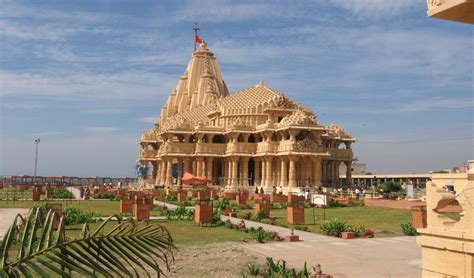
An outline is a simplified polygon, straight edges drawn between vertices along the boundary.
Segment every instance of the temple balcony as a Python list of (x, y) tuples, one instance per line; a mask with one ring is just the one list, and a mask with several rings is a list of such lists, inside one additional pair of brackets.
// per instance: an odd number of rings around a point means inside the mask
[(455, 21), (465, 23), (474, 24), (474, 0), (427, 0), (428, 11), (427, 12), (428, 16), (441, 19)]
[(226, 153), (229, 154), (235, 153), (244, 154), (255, 154), (257, 150), (257, 144), (253, 143), (243, 143), (240, 142), (236, 143), (231, 143), (227, 144)]
[(326, 149), (328, 148), (321, 150), (327, 152), (328, 152), (332, 158), (334, 158), (338, 160), (347, 160), (352, 161), (353, 155), (352, 149)]
[(184, 143), (172, 142), (168, 142), (164, 145), (162, 146), (165, 148), (160, 149), (160, 153), (163, 154), (185, 154), (190, 155), (195, 153), (197, 143)]
[(140, 158), (143, 159), (152, 159), (156, 158), (156, 157), (158, 153), (158, 151), (156, 150), (141, 150), (140, 153)]
[(227, 144), (212, 143), (200, 143), (196, 144), (196, 153), (203, 154), (208, 154), (221, 155), (225, 154), (226, 150)]
[(155, 142), (157, 141), (157, 137), (155, 133), (154, 132), (150, 132), (148, 131), (141, 134), (141, 141), (148, 141)]
[(269, 141), (265, 142), (258, 142), (256, 152), (259, 153), (276, 153), (278, 150), (279, 142), (273, 141)]

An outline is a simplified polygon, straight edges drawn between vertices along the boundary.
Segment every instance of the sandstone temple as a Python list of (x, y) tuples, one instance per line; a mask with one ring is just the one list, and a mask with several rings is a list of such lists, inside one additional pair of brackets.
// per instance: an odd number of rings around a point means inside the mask
[(338, 183), (340, 163), (346, 163), (348, 187), (351, 179), (351, 165), (353, 158), (351, 146), (355, 139), (335, 124), (325, 126), (319, 123), (314, 113), (308, 108), (261, 82), (230, 95), (215, 56), (207, 47), (206, 43), (202, 43), (198, 49), (194, 51), (185, 71), (163, 107), (153, 129), (142, 132), (140, 142), (139, 164), (149, 167), (149, 175), (141, 181), (149, 185), (163, 185), (171, 187), (181, 185), (181, 178), (185, 172), (207, 178), (209, 185), (219, 186), (230, 192), (263, 188), (265, 192), (270, 192), (277, 187), (284, 192), (297, 192), (304, 188), (312, 189), (322, 186), (334, 186)]

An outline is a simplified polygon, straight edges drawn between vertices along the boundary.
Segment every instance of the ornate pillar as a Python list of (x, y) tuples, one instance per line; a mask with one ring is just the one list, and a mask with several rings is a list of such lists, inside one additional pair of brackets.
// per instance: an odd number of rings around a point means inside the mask
[(289, 186), (288, 185), (288, 178), (287, 174), (288, 172), (287, 167), (287, 163), (286, 159), (282, 157), (281, 159), (280, 180), (280, 186), (285, 187)]
[(165, 158), (162, 158), (161, 163), (161, 168), (160, 181), (160, 185), (164, 185), (166, 183), (166, 179), (167, 161)]
[(289, 160), (289, 178), (288, 187), (290, 188), (294, 188), (296, 185), (296, 168), (295, 166), (296, 162), (296, 158), (294, 157), (290, 157)]
[(261, 179), (260, 186), (262, 186), (262, 187), (266, 185), (266, 158), (262, 157), (261, 160)]
[(309, 177), (310, 184), (307, 186), (314, 186), (314, 176), (312, 170), (312, 161), (309, 157), (306, 161), (305, 159), (306, 167), (306, 173), (305, 182), (307, 183)]
[(178, 170), (177, 173), (177, 184), (178, 186), (182, 184), (181, 181), (181, 180), (183, 173), (183, 166), (181, 158), (177, 158), (178, 167), (177, 170)]
[(238, 158), (234, 157), (231, 158), (232, 166), (232, 183), (231, 183), (234, 188), (238, 186)]
[(158, 175), (158, 165), (157, 161), (151, 161), (152, 166), (153, 164), (152, 179), (154, 183)]
[(188, 172), (189, 174), (190, 170), (190, 158), (185, 158), (184, 161), (184, 172)]
[(249, 187), (248, 174), (248, 166), (249, 158), (247, 157), (242, 157), (241, 162), (241, 178), (242, 182), (241, 184), (245, 189)]
[(261, 169), (261, 160), (259, 159), (254, 158), (254, 163), (255, 167), (254, 174), (254, 186), (260, 186), (261, 182), (261, 177), (260, 173)]
[(213, 162), (214, 158), (212, 157), (207, 157), (207, 173), (206, 175), (208, 179), (212, 179), (213, 177)]
[(172, 186), (173, 184), (172, 170), (173, 158), (167, 158), (167, 161), (166, 166), (167, 164), (166, 171), (166, 178), (165, 185), (168, 186)]
[(196, 176), (203, 176), (203, 171), (202, 173), (203, 165), (203, 158), (201, 157), (197, 157), (196, 162)]
[(272, 188), (273, 184), (273, 180), (272, 163), (273, 157), (267, 157), (266, 168), (266, 172), (265, 170), (266, 175), (265, 192), (270, 192), (274, 189)]
[(275, 177), (274, 182), (276, 187), (280, 186), (281, 176), (281, 158), (277, 159), (275, 161), (276, 168), (274, 172), (275, 172)]
[(321, 186), (322, 173), (322, 169), (321, 160), (317, 158), (313, 161), (313, 182), (315, 187), (317, 188)]
[(335, 161), (335, 181), (337, 186), (341, 186), (339, 184), (339, 171), (340, 161)]
[(346, 168), (346, 184), (348, 187), (352, 187), (352, 161), (347, 161), (345, 162)]
[(155, 179), (155, 184), (160, 184), (161, 182), (161, 163), (162, 165), (161, 161), (156, 161), (157, 167), (157, 175)]
[(192, 173), (193, 175), (197, 175), (197, 161), (198, 160), (194, 159), (192, 161)]

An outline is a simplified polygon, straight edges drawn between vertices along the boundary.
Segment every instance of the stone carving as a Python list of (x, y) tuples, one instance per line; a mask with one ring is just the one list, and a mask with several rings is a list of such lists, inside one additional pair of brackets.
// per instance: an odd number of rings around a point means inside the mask
[(279, 126), (298, 125), (318, 125), (318, 123), (314, 114), (309, 114), (304, 112), (300, 110), (297, 110), (291, 114), (287, 116), (286, 116), (280, 121)]
[(162, 128), (162, 130), (179, 129), (191, 129), (192, 127), (181, 114), (176, 115), (176, 116), (169, 118), (168, 119), (164, 124)]
[(321, 142), (319, 142), (319, 143), (308, 138), (304, 138), (304, 139), (297, 141), (294, 144), (294, 149), (300, 151), (317, 151), (321, 146)]
[(244, 121), (243, 121), (241, 117), (237, 117), (232, 123), (230, 126), (230, 128), (240, 128), (247, 127), (247, 126)]
[(448, 1), (446, 0), (427, 0), (427, 5), (429, 9), (435, 8), (442, 5), (443, 4), (444, 4)]
[(335, 124), (334, 123), (327, 126), (328, 130), (329, 128), (328, 134), (329, 132), (329, 135), (342, 138), (352, 138), (346, 131)]

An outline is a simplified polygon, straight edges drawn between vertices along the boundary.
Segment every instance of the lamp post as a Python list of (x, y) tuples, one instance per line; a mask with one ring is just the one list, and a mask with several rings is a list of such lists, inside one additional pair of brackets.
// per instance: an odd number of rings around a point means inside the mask
[(35, 153), (35, 159), (34, 174), (34, 178), (33, 182), (36, 183), (37, 169), (37, 163), (38, 153), (38, 149), (40, 141), (40, 138), (38, 138), (34, 140), (36, 146)]

